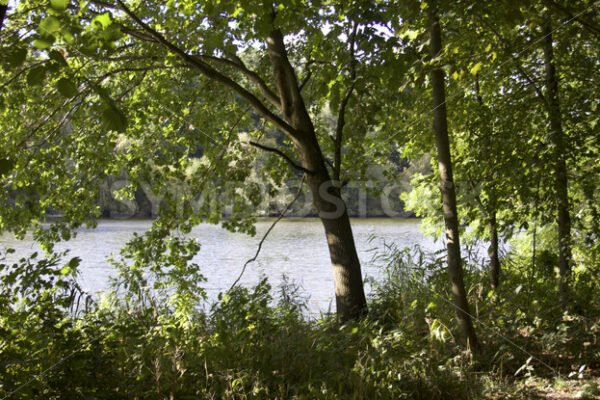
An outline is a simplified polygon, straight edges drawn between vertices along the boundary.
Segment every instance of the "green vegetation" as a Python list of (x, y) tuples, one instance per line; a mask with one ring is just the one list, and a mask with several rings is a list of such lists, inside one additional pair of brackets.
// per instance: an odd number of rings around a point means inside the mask
[[(477, 329), (482, 333), (482, 352), (475, 354), (459, 345), (443, 260), (437, 255), (424, 255), (417, 249), (390, 249), (375, 259), (387, 272), (387, 279), (378, 285), (371, 300), (369, 318), (340, 325), (331, 314), (316, 318), (305, 315), (303, 301), (294, 295), (294, 286), (282, 286), (274, 300), (267, 280), (250, 289), (237, 287), (206, 311), (197, 307), (187, 308), (146, 291), (121, 292), (121, 297), (109, 294), (93, 304), (78, 298), (71, 267), (54, 262), (23, 260), (20, 265), (33, 267), (27, 281), (3, 277), (3, 286), (11, 289), (2, 294), (0, 328), (3, 340), (1, 350), (0, 395), (23, 399), (95, 398), (100, 399), (206, 398), (241, 399), (307, 398), (508, 399), (536, 398), (545, 392), (558, 393), (569, 398), (594, 398), (600, 394), (595, 369), (600, 358), (600, 304), (595, 294), (600, 289), (597, 281), (578, 273), (573, 310), (564, 310), (548, 292), (554, 291), (551, 276), (555, 260), (547, 256), (538, 257), (539, 278), (529, 281), (530, 259), (520, 246), (507, 258), (511, 266), (499, 291), (492, 291), (486, 274), (473, 267), (466, 275), (470, 303), (474, 305)], [(543, 239), (539, 254), (551, 254), (552, 244)], [(16, 305), (12, 295), (25, 295)], [(192, 304), (202, 305), (200, 298)]]
[[(0, 305), (0, 396), (28, 398), (521, 398), (549, 395), (597, 398), (600, 247), (600, 134), (598, 121), (600, 69), (600, 13), (596, 1), (302, 0), (276, 1), (0, 0), (0, 233), (24, 237), (29, 231), (45, 252), (2, 267)], [(267, 280), (251, 290), (234, 287), (205, 311), (202, 270), (193, 260), (201, 245), (187, 235), (198, 223), (220, 223), (225, 229), (253, 234), (257, 213), (266, 198), (276, 198), (297, 181), (309, 197), (326, 235), (335, 289), (336, 314), (314, 320), (305, 315), (293, 287), (283, 287), (280, 300), (272, 299)], [(389, 272), (372, 299), (367, 299), (348, 212), (349, 191), (358, 187), (375, 194), (408, 178), (412, 180), (402, 199), (423, 221), (424, 230), (445, 240), (446, 249), (437, 259), (393, 247), (382, 251), (377, 262)], [(98, 300), (81, 295), (76, 280), (81, 260), (53, 253), (55, 243), (69, 240), (82, 225), (95, 226), (108, 183), (123, 177), (125, 184), (111, 187), (122, 203), (139, 200), (157, 216), (149, 232), (132, 237), (114, 263), (118, 272), (115, 291)], [(489, 259), (481, 266), (464, 254), (464, 244), (489, 242)], [(512, 244), (506, 255), (501, 252), (503, 242)], [(51, 212), (62, 218), (45, 222)]]

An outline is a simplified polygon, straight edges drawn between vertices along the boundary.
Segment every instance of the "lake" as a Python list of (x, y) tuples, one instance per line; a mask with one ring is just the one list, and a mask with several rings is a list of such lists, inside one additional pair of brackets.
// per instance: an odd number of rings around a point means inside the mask
[[(311, 294), (308, 303), (311, 312), (334, 310), (332, 271), (324, 231), (319, 220), (315, 218), (288, 218), (280, 221), (267, 238), (256, 262), (249, 264), (240, 282), (244, 287), (256, 284), (262, 276), (267, 276), (275, 290), (281, 284), (283, 275), (287, 276), (288, 280), (301, 286), (305, 295)], [(207, 280), (203, 284), (210, 299), (215, 299), (219, 292), (228, 289), (238, 276), (245, 262), (254, 256), (260, 239), (275, 219), (265, 218), (257, 221), (257, 235), (253, 237), (227, 231), (215, 225), (203, 224), (196, 227), (191, 234), (201, 243), (201, 250), (193, 261), (198, 264)], [(150, 228), (152, 220), (101, 220), (95, 229), (80, 229), (76, 238), (56, 246), (57, 250), (70, 249), (70, 256), (79, 256), (82, 260), (80, 282), (83, 288), (93, 293), (107, 289), (108, 277), (115, 275), (115, 271), (105, 258), (112, 254), (118, 255), (119, 250), (135, 232), (141, 233)], [(433, 251), (444, 247), (440, 240), (436, 243), (421, 233), (419, 219), (351, 219), (358, 253), (362, 263), (364, 276), (378, 278), (382, 276), (381, 270), (371, 262), (375, 252), (384, 250), (384, 243), (394, 243), (400, 248), (420, 245), (425, 250)], [(17, 241), (7, 235), (0, 237), (0, 244), (3, 248), (14, 247), (19, 258), (38, 250), (37, 245), (30, 241)]]

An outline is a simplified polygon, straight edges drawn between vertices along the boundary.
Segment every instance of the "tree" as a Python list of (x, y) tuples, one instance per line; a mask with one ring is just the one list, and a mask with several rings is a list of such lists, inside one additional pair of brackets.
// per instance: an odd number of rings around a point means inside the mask
[(559, 292), (562, 299), (566, 301), (568, 275), (571, 268), (571, 229), (566, 160), (564, 149), (564, 138), (559, 97), (558, 79), (554, 62), (551, 16), (547, 16), (543, 26), (544, 44), (544, 57), (546, 92), (546, 99), (552, 142), (556, 150), (554, 165), (556, 199), (559, 248)]
[[(502, 32), (504, 28), (492, 25), (497, 25), (479, 16), (486, 30), (490, 32), (502, 47), (509, 49), (513, 53), (508, 61), (516, 68), (516, 74), (520, 77), (521, 85), (534, 95), (530, 103), (540, 105), (538, 112), (545, 114), (542, 118), (543, 123), (547, 124), (548, 135), (540, 144), (545, 147), (541, 153), (540, 161), (552, 167), (545, 171), (551, 171), (552, 176), (548, 177), (552, 190), (549, 191), (554, 199), (556, 214), (558, 241), (558, 250), (559, 290), (561, 298), (565, 299), (567, 290), (567, 278), (571, 262), (571, 234), (570, 207), (567, 161), (571, 156), (570, 151), (566, 145), (566, 136), (562, 126), (562, 118), (559, 99), (559, 79), (557, 74), (553, 52), (553, 44), (552, 17), (548, 9), (536, 9), (528, 10), (530, 16), (514, 8), (518, 20), (529, 22), (528, 26), (534, 30), (531, 34), (534, 39), (542, 44), (542, 54), (537, 59), (514, 53), (513, 47)], [(566, 23), (575, 21), (589, 26), (586, 22), (572, 16)], [(536, 79), (536, 69), (543, 70), (544, 79)], [(538, 210), (540, 198), (536, 197), (532, 199), (536, 204)], [(539, 81), (544, 81), (544, 87), (539, 86)], [(541, 26), (541, 32), (536, 32), (536, 28)], [(540, 13), (545, 16), (540, 18)]]
[[(441, 183), (440, 183), (446, 232), (446, 244), (448, 269), (452, 286), (452, 299), (462, 331), (469, 345), (474, 348), (478, 347), (477, 337), (472, 322), (463, 279), (462, 262), (460, 252), (460, 242), (458, 216), (454, 181), (452, 171), (452, 161), (448, 133), (445, 92), (445, 79), (443, 70), (435, 66), (431, 73), (433, 96), (434, 127)], [(442, 51), (442, 40), (440, 23), (434, 6), (429, 6), (428, 10), (431, 58), (435, 60)]]
[[(386, 95), (373, 95), (374, 87), (394, 70), (393, 41), (378, 33), (377, 25), (387, 18), (385, 8), (367, 2), (324, 4), (320, 2), (264, 3), (170, 1), (165, 4), (150, 2), (93, 2), (82, 4), (53, 0), (50, 8), (38, 1), (24, 1), (11, 16), (10, 33), (22, 32), (23, 38), (11, 52), (4, 70), (10, 90), (6, 97), (5, 128), (12, 130), (4, 145), (13, 165), (7, 187), (18, 192), (18, 204), (27, 204), (25, 214), (16, 219), (14, 210), (5, 209), (4, 219), (22, 232), (50, 207), (65, 212), (65, 220), (47, 232), (37, 228), (36, 235), (54, 240), (70, 236), (68, 230), (93, 217), (96, 180), (102, 173), (117, 174), (125, 168), (132, 184), (121, 192), (128, 197), (141, 185), (150, 184), (157, 193), (166, 184), (186, 187), (188, 200), (207, 188), (209, 180), (198, 177), (217, 173), (243, 180), (246, 175), (242, 160), (252, 156), (250, 144), (284, 158), (296, 171), (306, 174), (314, 204), (324, 226), (333, 268), (337, 310), (342, 320), (359, 317), (367, 311), (361, 272), (340, 182), (349, 179), (357, 169), (345, 154), (350, 143), (355, 154), (373, 144), (365, 135), (379, 123)], [(191, 207), (187, 202), (168, 208), (179, 201), (168, 193), (160, 221), (153, 225), (163, 238), (170, 230), (183, 227), (184, 231), (204, 218), (216, 223), (219, 212)], [(256, 142), (269, 130), (253, 128), (244, 105), (286, 136), (285, 148), (274, 149)], [(313, 123), (320, 108), (327, 106), (338, 112), (334, 132)], [(182, 172), (192, 164), (189, 156), (199, 148), (211, 166), (199, 164), (190, 180)], [(230, 228), (250, 229), (239, 208), (227, 224)], [(26, 172), (28, 166), (46, 164), (46, 177), (42, 179)], [(180, 115), (162, 115), (166, 106), (179, 109)], [(238, 132), (247, 128), (251, 140), (245, 143)], [(270, 170), (264, 173), (281, 180), (284, 174)], [(48, 93), (45, 99), (34, 97), (41, 87)], [(27, 151), (12, 151), (20, 140)], [(27, 93), (19, 93), (18, 84), (27, 84)], [(225, 89), (225, 95), (215, 98), (210, 94)], [(25, 112), (17, 106), (21, 98), (27, 105)], [(294, 151), (300, 161), (294, 162), (288, 151)], [(26, 127), (15, 123), (19, 118), (27, 120)], [(76, 199), (68, 188), (79, 187)], [(69, 138), (80, 145), (67, 144)], [(358, 112), (346, 113), (352, 107)]]

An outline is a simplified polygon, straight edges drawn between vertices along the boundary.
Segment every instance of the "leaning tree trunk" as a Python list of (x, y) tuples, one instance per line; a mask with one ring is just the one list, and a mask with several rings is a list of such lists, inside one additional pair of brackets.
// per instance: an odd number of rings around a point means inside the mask
[[(472, 322), (464, 284), (460, 250), (459, 231), (457, 212), (456, 196), (452, 171), (452, 165), (448, 134), (445, 93), (445, 77), (442, 68), (434, 68), (431, 73), (434, 107), (434, 129), (438, 154), (441, 189), (446, 235), (447, 260), (452, 289), (452, 299), (456, 312), (459, 324), (467, 342), (473, 349), (478, 347), (477, 337)], [(442, 49), (441, 31), (437, 15), (431, 4), (428, 9), (430, 24), (430, 45), (432, 58), (438, 57)]]
[(323, 225), (328, 243), (333, 272), (337, 313), (342, 321), (359, 318), (368, 312), (364, 291), (360, 263), (355, 246), (351, 227), (345, 204), (341, 197), (338, 183), (331, 181), (311, 120), (301, 96), (296, 75), (288, 59), (281, 31), (275, 30), (267, 38), (268, 53), (273, 67), (274, 77), (281, 101), (281, 107), (285, 120), (295, 131), (292, 139), (301, 159), (303, 168), (310, 171), (306, 176), (313, 197), (313, 201)]
[(569, 212), (568, 183), (565, 155), (565, 144), (561, 118), (558, 79), (553, 58), (553, 46), (552, 31), (550, 19), (547, 14), (543, 30), (544, 38), (544, 55), (546, 90), (546, 100), (550, 123), (551, 139), (555, 149), (554, 156), (554, 170), (555, 180), (554, 184), (557, 206), (557, 214), (559, 249), (559, 294), (562, 301), (566, 301), (568, 289), (568, 279), (570, 271), (571, 255), (571, 224)]

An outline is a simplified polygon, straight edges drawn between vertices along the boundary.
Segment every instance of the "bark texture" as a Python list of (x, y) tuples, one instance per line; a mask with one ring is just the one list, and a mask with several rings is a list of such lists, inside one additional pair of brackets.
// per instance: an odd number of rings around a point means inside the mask
[[(453, 178), (448, 132), (445, 93), (445, 77), (442, 68), (434, 68), (431, 73), (434, 107), (434, 130), (438, 155), (445, 228), (448, 268), (452, 289), (452, 300), (456, 311), (459, 324), (468, 344), (473, 348), (478, 348), (478, 341), (472, 321), (464, 284), (460, 250), (459, 230), (455, 188)], [(430, 48), (432, 58), (437, 58), (442, 49), (441, 30), (437, 14), (431, 5), (428, 9), (430, 29)]]
[(292, 139), (299, 154), (303, 168), (310, 171), (307, 180), (313, 196), (313, 201), (324, 227), (328, 244), (333, 270), (337, 312), (341, 320), (356, 319), (366, 314), (367, 309), (360, 264), (355, 246), (351, 227), (345, 204), (340, 195), (339, 182), (331, 181), (314, 129), (313, 125), (302, 98), (297, 78), (288, 58), (281, 31), (275, 29), (267, 38), (268, 52), (273, 69), (274, 78), (281, 103), (281, 108), (285, 121), (292, 127), (294, 132)]
[(560, 107), (558, 78), (554, 62), (552, 31), (549, 15), (547, 15), (544, 27), (544, 55), (546, 90), (546, 100), (551, 132), (550, 136), (555, 149), (554, 156), (554, 173), (555, 177), (554, 186), (556, 198), (559, 248), (559, 293), (561, 300), (565, 301), (567, 297), (571, 260), (571, 224), (569, 212), (568, 183), (564, 134), (562, 127), (561, 112)]

